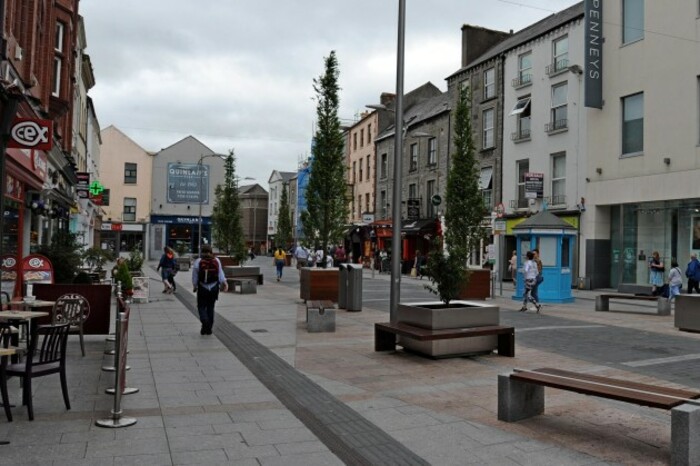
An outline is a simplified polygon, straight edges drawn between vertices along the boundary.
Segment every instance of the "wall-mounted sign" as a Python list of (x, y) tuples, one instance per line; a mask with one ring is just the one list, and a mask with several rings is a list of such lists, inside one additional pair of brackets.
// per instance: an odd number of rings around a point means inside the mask
[(168, 163), (167, 174), (167, 202), (177, 204), (209, 204), (209, 179), (210, 169), (209, 165), (193, 163)]
[(44, 150), (49, 151), (52, 147), (52, 141), (53, 137), (52, 128), (52, 121), (48, 120), (25, 118), (15, 118), (10, 129), (10, 139), (8, 142), (8, 148), (19, 148)]
[(76, 192), (79, 198), (84, 199), (89, 198), (90, 172), (76, 172), (76, 176), (78, 181), (76, 185)]
[(363, 223), (370, 223), (374, 222), (375, 216), (373, 213), (363, 213), (362, 215), (362, 219)]
[(100, 180), (95, 180), (89, 185), (90, 194), (97, 195), (101, 194), (104, 190), (104, 186), (98, 181)]
[(602, 109), (603, 105), (602, 92), (602, 71), (603, 17), (602, 6), (603, 0), (584, 0), (584, 14), (585, 18), (584, 25), (585, 30), (584, 35), (584, 54), (585, 58), (584, 74), (584, 92), (585, 94), (584, 103), (586, 107)]
[(544, 176), (543, 173), (538, 173), (528, 172), (524, 174), (525, 188), (525, 198), (530, 199), (543, 198), (543, 180)]
[(420, 217), (420, 199), (407, 199), (407, 220), (418, 220)]

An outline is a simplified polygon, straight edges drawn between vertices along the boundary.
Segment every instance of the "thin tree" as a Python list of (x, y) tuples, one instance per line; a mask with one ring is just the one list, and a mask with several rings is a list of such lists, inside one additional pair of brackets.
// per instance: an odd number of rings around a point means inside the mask
[(344, 154), (344, 143), (338, 116), (339, 100), (339, 88), (338, 83), (339, 71), (335, 51), (331, 51), (330, 55), (324, 59), (325, 73), (313, 81), (316, 94), (317, 110), (317, 128), (312, 149), (312, 159), (308, 185), (306, 191), (307, 210), (301, 213), (304, 234), (308, 244), (319, 244), (325, 252), (329, 245), (341, 238), (348, 212), (345, 196), (346, 192)]
[(439, 296), (446, 305), (459, 295), (460, 288), (467, 285), (469, 278), (467, 263), (471, 252), (479, 247), (481, 240), (486, 237), (486, 231), (481, 223), (486, 212), (481, 191), (479, 187), (479, 165), (475, 158), (475, 149), (472, 136), (470, 94), (469, 89), (460, 89), (454, 113), (454, 151), (451, 156), (452, 165), (449, 169), (445, 199), (446, 203), (444, 247), (445, 256), (437, 243), (428, 263), (428, 274), (435, 286), (427, 287)]
[(280, 205), (278, 213), (278, 219), (276, 237), (276, 245), (285, 249), (286, 251), (293, 239), (291, 212), (289, 205), (289, 198), (288, 193), (289, 185), (286, 181), (283, 185), (282, 193), (280, 199)]
[(225, 160), (225, 177), (224, 184), (216, 186), (215, 195), (215, 202), (212, 214), (212, 235), (215, 243), (219, 250), (243, 263), (247, 257), (241, 222), (240, 204), (237, 179), (235, 172), (235, 160), (234, 149), (229, 149), (229, 155)]

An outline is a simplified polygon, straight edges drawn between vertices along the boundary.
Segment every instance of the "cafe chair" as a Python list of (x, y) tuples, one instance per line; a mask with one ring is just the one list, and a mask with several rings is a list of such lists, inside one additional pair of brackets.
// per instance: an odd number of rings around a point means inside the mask
[(52, 324), (68, 323), (70, 326), (70, 333), (79, 334), (82, 355), (84, 358), (85, 354), (83, 325), (89, 316), (90, 312), (90, 307), (89, 303), (85, 297), (76, 293), (69, 293), (61, 296), (57, 299), (53, 307), (52, 314)]
[(29, 350), (24, 362), (7, 365), (5, 370), (6, 376), (16, 376), (21, 378), (23, 391), (22, 398), (23, 404), (27, 406), (29, 420), (34, 420), (32, 397), (32, 379), (49, 375), (59, 373), (63, 397), (67, 410), (71, 409), (67, 388), (66, 369), (66, 348), (69, 331), (69, 323), (40, 326), (33, 328), (31, 336)]
[[(0, 359), (0, 393), (1, 399), (8, 422), (12, 422), (12, 414), (10, 409), (10, 405), (7, 387), (6, 370), (7, 362), (9, 358), (8, 356), (2, 356)], [(16, 329), (5, 323), (0, 323), (0, 347), (5, 348), (9, 348), (12, 337), (16, 335)]]

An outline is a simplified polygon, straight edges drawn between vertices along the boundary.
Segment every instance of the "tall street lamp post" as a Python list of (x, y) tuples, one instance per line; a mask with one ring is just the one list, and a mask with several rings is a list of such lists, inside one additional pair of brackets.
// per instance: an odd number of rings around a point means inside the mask
[[(202, 238), (202, 225), (203, 221), (202, 214), (202, 208), (204, 201), (203, 186), (203, 160), (207, 158), (214, 157), (218, 157), (225, 161), (228, 157), (228, 155), (216, 154), (209, 154), (205, 155), (203, 154), (199, 159), (197, 164), (198, 168), (199, 180), (199, 201), (198, 224), (198, 255), (201, 259), (201, 247), (203, 243)], [(208, 194), (211, 190), (208, 182), (207, 189)]]

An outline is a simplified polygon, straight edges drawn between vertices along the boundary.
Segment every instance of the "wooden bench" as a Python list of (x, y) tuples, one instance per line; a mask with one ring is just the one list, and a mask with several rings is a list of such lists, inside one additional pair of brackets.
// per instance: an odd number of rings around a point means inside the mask
[(609, 299), (627, 300), (656, 301), (657, 303), (657, 315), (670, 315), (671, 310), (670, 301), (666, 298), (655, 296), (624, 294), (603, 294), (596, 296), (595, 310), (604, 312), (609, 311)]
[(497, 351), (500, 356), (515, 357), (515, 334), (514, 327), (498, 326), (487, 326), (433, 330), (402, 323), (392, 324), (388, 323), (375, 323), (375, 351), (391, 351), (396, 349), (396, 336), (402, 336), (412, 338), (421, 341), (429, 341), (493, 335), (498, 335)]
[(700, 464), (700, 402), (696, 401), (700, 396), (700, 391), (677, 389), (550, 368), (543, 368), (534, 370), (515, 370), (511, 373), (498, 375), (498, 419), (507, 422), (514, 422), (544, 413), (544, 386), (655, 408), (671, 410), (672, 416), (672, 464)]

